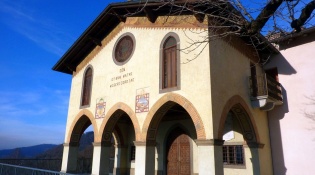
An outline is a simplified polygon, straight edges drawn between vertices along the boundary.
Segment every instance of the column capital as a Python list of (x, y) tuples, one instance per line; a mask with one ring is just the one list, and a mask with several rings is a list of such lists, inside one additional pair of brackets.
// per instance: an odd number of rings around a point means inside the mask
[(92, 142), (92, 144), (95, 148), (95, 146), (107, 147), (111, 147), (112, 145), (112, 143), (103, 141), (101, 142)]
[(144, 141), (134, 141), (134, 145), (137, 146), (146, 146), (146, 142)]
[(137, 146), (150, 146), (155, 147), (157, 144), (155, 140), (149, 140), (145, 141), (134, 141), (134, 145)]
[(197, 145), (198, 146), (222, 146), (224, 142), (224, 140), (216, 139), (196, 139), (195, 142)]
[(63, 146), (68, 146), (69, 148), (70, 144), (71, 143), (63, 143)]
[(97, 146), (102, 146), (102, 143), (100, 142), (92, 142), (92, 144), (94, 147)]

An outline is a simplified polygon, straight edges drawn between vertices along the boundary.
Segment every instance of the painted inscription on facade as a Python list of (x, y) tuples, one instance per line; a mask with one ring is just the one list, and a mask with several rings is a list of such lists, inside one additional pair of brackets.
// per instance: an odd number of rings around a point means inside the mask
[(110, 88), (126, 84), (133, 82), (134, 82), (134, 78), (132, 72), (126, 72), (126, 69), (125, 68), (121, 68), (119, 71), (119, 75), (112, 77), (111, 80), (112, 83), (110, 84)]

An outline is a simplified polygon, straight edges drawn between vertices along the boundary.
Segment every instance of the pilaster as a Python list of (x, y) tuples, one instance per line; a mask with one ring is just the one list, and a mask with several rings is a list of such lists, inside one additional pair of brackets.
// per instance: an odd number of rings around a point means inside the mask
[(195, 140), (196, 143), (198, 148), (198, 159), (199, 171), (199, 175), (222, 175), (224, 174), (223, 169), (223, 163), (222, 146), (224, 142), (223, 140), (214, 139), (204, 140)]

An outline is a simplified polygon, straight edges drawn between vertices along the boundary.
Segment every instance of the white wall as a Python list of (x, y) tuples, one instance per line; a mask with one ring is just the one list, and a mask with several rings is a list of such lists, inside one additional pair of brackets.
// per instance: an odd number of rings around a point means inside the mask
[[(314, 54), (315, 42), (308, 43), (293, 47), (287, 47), (288, 42), (284, 45), (286, 49), (281, 50), (281, 54), (272, 59), (265, 67), (266, 69), (278, 66), (279, 80), (283, 87), (284, 103), (282, 106), (276, 106), (273, 110), (268, 113), (270, 130), (271, 143), (273, 156), (274, 174), (277, 175), (294, 175), (298, 174), (309, 175), (314, 174), (315, 170), (314, 162), (315, 152), (315, 115), (312, 120), (306, 116), (306, 113), (315, 112), (315, 105), (310, 105), (311, 101), (309, 98), (315, 99), (315, 68), (314, 70), (315, 63)], [(293, 40), (289, 45), (302, 41)], [(301, 38), (304, 39), (312, 39), (310, 38)]]

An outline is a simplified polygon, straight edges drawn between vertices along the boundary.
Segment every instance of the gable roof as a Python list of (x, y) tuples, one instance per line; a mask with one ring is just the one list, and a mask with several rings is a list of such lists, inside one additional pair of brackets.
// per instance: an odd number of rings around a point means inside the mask
[(270, 40), (271, 43), (274, 43), (278, 45), (280, 50), (298, 46), (304, 44), (308, 43), (313, 42), (315, 41), (315, 27), (311, 27), (309, 28), (303, 29), (299, 32), (295, 32), (281, 35), (282, 34), (278, 34), (274, 39)]
[[(158, 1), (140, 2), (134, 2), (130, 1), (126, 2), (115, 3), (109, 4), (103, 11), (92, 23), (74, 43), (52, 68), (53, 70), (69, 74), (72, 74), (76, 69), (76, 68), (85, 58), (96, 46), (101, 46), (101, 41), (121, 22), (125, 22), (127, 16), (139, 17), (145, 16), (152, 22), (154, 22), (158, 16), (166, 16), (170, 15), (170, 5), (165, 5), (165, 2)], [(262, 48), (256, 50), (272, 52), (276, 53), (277, 51), (267, 40), (267, 39), (260, 34), (258, 42), (263, 41), (264, 45), (258, 46)], [(172, 12), (177, 10), (178, 14), (171, 14), (174, 15), (186, 15), (188, 14), (193, 15), (192, 11), (182, 11), (178, 6), (172, 6)], [(242, 37), (243, 40), (249, 40), (249, 37)], [(177, 1), (178, 4), (185, 3), (182, 1)]]

